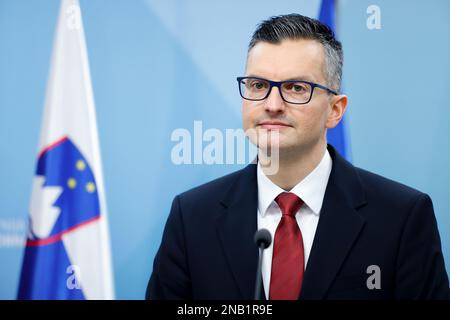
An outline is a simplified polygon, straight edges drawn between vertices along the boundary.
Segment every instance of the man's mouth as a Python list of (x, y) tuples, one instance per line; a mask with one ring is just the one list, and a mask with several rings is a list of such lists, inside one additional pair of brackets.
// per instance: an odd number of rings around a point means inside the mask
[(267, 121), (262, 121), (258, 123), (258, 127), (269, 130), (277, 129), (281, 129), (289, 127), (293, 127), (287, 123), (281, 121), (275, 120), (265, 120)]

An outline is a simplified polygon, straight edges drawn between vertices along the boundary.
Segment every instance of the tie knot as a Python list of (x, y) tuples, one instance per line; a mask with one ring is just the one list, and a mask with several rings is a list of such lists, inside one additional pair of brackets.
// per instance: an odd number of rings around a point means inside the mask
[(295, 216), (295, 214), (300, 208), (304, 202), (296, 195), (294, 193), (288, 192), (283, 192), (276, 197), (275, 200), (279, 206), (281, 210), (283, 215), (287, 215), (293, 217)]

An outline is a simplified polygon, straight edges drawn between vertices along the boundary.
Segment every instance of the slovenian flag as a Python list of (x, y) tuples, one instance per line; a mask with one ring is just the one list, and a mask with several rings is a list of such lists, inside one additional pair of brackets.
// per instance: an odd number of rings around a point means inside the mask
[[(342, 156), (348, 160), (350, 160), (350, 149), (349, 142), (346, 130), (346, 120), (344, 116), (336, 127), (332, 129), (328, 129), (327, 134), (327, 138), (328, 142), (336, 148)], [(336, 25), (336, 0), (322, 0), (319, 16), (319, 20), (323, 23), (330, 27), (333, 31), (337, 38)]]
[(62, 0), (55, 38), (38, 154), (29, 213), (29, 226), (18, 294), (18, 299), (113, 299), (114, 295), (107, 220), (95, 110), (80, 8), (78, 0)]

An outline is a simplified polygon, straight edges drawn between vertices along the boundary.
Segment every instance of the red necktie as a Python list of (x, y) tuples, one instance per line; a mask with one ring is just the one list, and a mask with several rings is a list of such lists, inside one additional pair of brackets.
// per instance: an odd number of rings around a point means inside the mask
[(296, 213), (302, 205), (303, 201), (293, 193), (283, 192), (275, 199), (282, 212), (282, 217), (275, 233), (271, 273), (270, 290), (269, 298), (272, 300), (297, 300), (299, 296), (302, 284), (304, 269), (304, 255), (303, 238), (295, 217)]

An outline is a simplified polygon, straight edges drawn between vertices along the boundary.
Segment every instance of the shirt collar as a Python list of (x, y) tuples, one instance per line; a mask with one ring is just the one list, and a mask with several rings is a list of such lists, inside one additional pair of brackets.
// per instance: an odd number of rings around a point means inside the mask
[[(321, 161), (312, 172), (290, 190), (293, 193), (300, 197), (304, 202), (312, 211), (315, 215), (319, 215), (321, 209), (326, 188), (331, 171), (332, 165), (332, 160), (327, 148)], [(269, 207), (280, 193), (285, 192), (284, 190), (272, 182), (263, 172), (259, 162), (258, 161), (257, 170), (258, 198), (258, 209), (260, 214), (264, 217)]]

